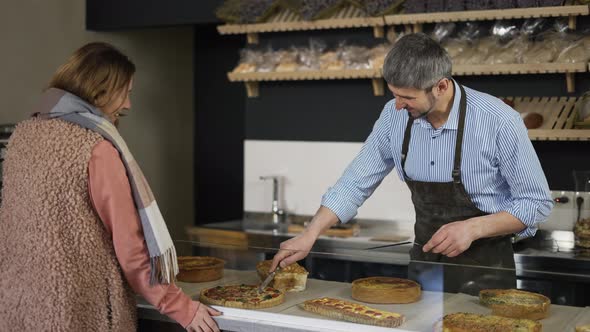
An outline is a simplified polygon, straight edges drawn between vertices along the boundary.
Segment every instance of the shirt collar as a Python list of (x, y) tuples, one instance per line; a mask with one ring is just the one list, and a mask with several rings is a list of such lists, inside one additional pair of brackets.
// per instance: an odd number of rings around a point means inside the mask
[[(445, 124), (440, 128), (456, 130), (458, 129), (459, 113), (460, 102), (461, 96), (461, 92), (458, 83), (454, 80), (452, 80), (454, 87), (454, 95), (453, 104), (448, 118)], [(418, 123), (422, 126), (431, 126), (427, 119), (424, 117), (419, 119), (416, 119), (414, 123)]]

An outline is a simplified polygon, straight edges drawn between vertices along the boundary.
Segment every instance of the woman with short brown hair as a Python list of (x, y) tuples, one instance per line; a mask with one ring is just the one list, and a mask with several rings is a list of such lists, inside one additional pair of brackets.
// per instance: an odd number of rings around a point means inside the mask
[(122, 53), (107, 43), (90, 43), (80, 48), (55, 73), (34, 116), (18, 124), (9, 141), (3, 172), (2, 204), (0, 211), (0, 305), (0, 330), (132, 331), (136, 329), (136, 305), (133, 290), (190, 331), (220, 331), (211, 316), (221, 313), (189, 298), (173, 282), (178, 270), (175, 249), (154, 197), (139, 167), (116, 128), (120, 115), (131, 107), (130, 96), (136, 66)]

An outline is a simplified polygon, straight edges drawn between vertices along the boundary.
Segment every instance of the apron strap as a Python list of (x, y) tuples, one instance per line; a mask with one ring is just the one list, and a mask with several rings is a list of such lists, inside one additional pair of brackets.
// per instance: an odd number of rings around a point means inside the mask
[(404, 135), (404, 138), (402, 146), (401, 163), (402, 170), (405, 178), (409, 178), (408, 177), (405, 170), (405, 164), (410, 142), (411, 133), (411, 129), (414, 122), (414, 119), (410, 114), (407, 124)]
[(466, 116), (466, 96), (465, 91), (462, 85), (458, 84), (461, 92), (459, 120), (456, 141), (454, 163), (452, 174), (454, 184), (455, 183), (461, 183), (461, 168), (462, 150), (462, 146), (465, 120)]

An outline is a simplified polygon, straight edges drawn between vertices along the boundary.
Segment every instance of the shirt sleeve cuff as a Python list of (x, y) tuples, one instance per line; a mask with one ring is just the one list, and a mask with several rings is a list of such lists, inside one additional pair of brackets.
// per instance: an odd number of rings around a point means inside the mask
[(322, 200), (321, 205), (331, 210), (337, 216), (341, 223), (345, 223), (349, 221), (355, 217), (357, 213), (358, 207), (354, 204), (348, 201), (343, 197), (339, 193), (332, 189), (331, 189), (323, 196)]
[(538, 209), (536, 205), (532, 203), (527, 203), (523, 201), (515, 201), (512, 205), (506, 212), (507, 212), (516, 218), (524, 224), (526, 228), (515, 234), (520, 238), (532, 237), (536, 234), (538, 221), (537, 220), (537, 215)]

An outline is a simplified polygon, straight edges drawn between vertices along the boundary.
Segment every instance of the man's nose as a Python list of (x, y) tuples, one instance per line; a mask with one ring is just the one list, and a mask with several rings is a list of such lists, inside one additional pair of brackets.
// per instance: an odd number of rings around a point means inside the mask
[(396, 109), (399, 110), (406, 108), (406, 103), (400, 100), (396, 100)]

